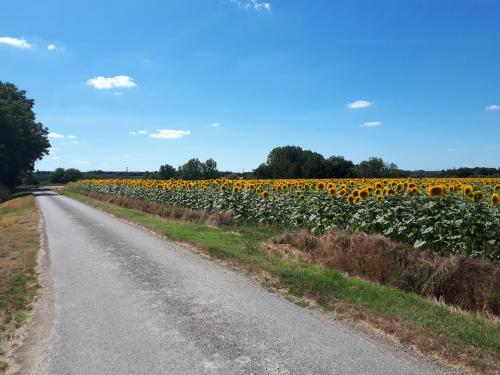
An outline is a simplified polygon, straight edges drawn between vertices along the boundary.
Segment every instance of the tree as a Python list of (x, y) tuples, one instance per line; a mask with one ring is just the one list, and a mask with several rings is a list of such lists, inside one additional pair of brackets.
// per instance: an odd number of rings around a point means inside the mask
[(384, 167), (385, 169), (385, 164), (382, 158), (376, 157), (370, 157), (366, 162), (366, 160), (359, 163), (356, 167), (356, 172), (358, 177), (369, 178), (376, 178), (383, 177)]
[(303, 153), (302, 148), (297, 146), (286, 146), (282, 147), (275, 147), (269, 154), (267, 160), (267, 165), (270, 170), (271, 178), (297, 178), (302, 177), (301, 164)]
[(57, 168), (51, 175), (50, 177), (50, 181), (54, 183), (64, 183), (65, 171), (65, 169), (63, 168)]
[(34, 99), (27, 99), (25, 90), (19, 90), (14, 84), (8, 83), (4, 83), (0, 81), (0, 183), (10, 188), (15, 187), (21, 180), (22, 176), (33, 171), (35, 162), (47, 154), (50, 146), (48, 138), (48, 129), (44, 127), (41, 123), (36, 122), (36, 117), (33, 111), (34, 103)]
[(355, 168), (354, 162), (347, 160), (342, 156), (332, 156), (326, 160), (326, 165), (327, 173), (329, 178), (342, 178), (351, 177), (355, 176), (354, 166)]
[(168, 164), (167, 164), (160, 166), (160, 168), (158, 174), (158, 178), (161, 179), (171, 179), (176, 177), (177, 176), (177, 172), (175, 168), (172, 166)]
[(76, 181), (82, 178), (82, 174), (80, 171), (80, 170), (73, 168), (69, 168), (64, 171), (63, 182), (66, 183)]
[(179, 176), (183, 179), (189, 179), (193, 180), (202, 178), (202, 172), (203, 174), (202, 163), (197, 158), (193, 158), (183, 165), (179, 167)]
[(208, 179), (218, 178), (219, 174), (216, 161), (211, 158), (206, 161), (206, 162), (202, 164), (202, 170), (203, 178)]
[(271, 178), (272, 174), (270, 169), (268, 165), (265, 163), (261, 163), (253, 172), (253, 177), (256, 178), (267, 179)]
[(300, 176), (296, 177), (309, 178), (321, 178), (326, 177), (326, 162), (324, 158), (321, 154), (306, 150), (302, 152), (300, 160)]

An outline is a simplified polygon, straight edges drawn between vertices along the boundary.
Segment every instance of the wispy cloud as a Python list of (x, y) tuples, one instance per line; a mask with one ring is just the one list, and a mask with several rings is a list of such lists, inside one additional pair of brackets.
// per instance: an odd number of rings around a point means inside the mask
[(157, 129), (157, 132), (149, 135), (151, 138), (168, 139), (179, 139), (191, 135), (191, 134), (190, 130), (181, 130), (161, 129)]
[(364, 100), (357, 100), (353, 102), (351, 102), (347, 104), (348, 108), (353, 109), (362, 109), (367, 108), (373, 105), (375, 103)]
[(62, 134), (55, 132), (50, 132), (48, 135), (49, 138), (63, 138), (66, 137)]
[(71, 139), (77, 139), (77, 136), (72, 135), (68, 135), (68, 138)]
[(448, 148), (448, 152), (454, 152), (457, 150), (454, 148)]
[(211, 124), (211, 127), (216, 128), (220, 127), (220, 123), (215, 123)]
[(270, 2), (267, 2), (259, 0), (230, 0), (231, 3), (235, 4), (242, 9), (260, 11), (271, 11), (272, 6)]
[(365, 128), (371, 128), (380, 126), (383, 123), (380, 121), (366, 121), (368, 122), (364, 122), (360, 127)]
[(491, 111), (496, 111), (500, 110), (500, 105), (493, 104), (493, 105), (488, 106), (484, 109), (486, 110)]
[(148, 131), (144, 130), (140, 130), (138, 131), (133, 131), (129, 132), (129, 135), (134, 135), (132, 136), (139, 135), (147, 135), (148, 133)]
[(49, 44), (47, 47), (47, 48), (49, 51), (53, 51), (57, 49), (57, 47), (53, 44)]
[(11, 37), (0, 37), (0, 44), (5, 44), (16, 48), (25, 49), (31, 49), (32, 47), (33, 46), (24, 39), (20, 39)]
[(106, 89), (121, 88), (132, 88), (137, 86), (133, 78), (128, 76), (120, 75), (119, 76), (109, 77), (98, 76), (93, 78), (86, 81), (86, 84), (100, 90)]

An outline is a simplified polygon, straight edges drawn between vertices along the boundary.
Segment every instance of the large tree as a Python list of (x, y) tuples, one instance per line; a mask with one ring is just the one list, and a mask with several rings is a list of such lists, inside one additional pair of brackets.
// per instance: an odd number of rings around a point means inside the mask
[(26, 98), (26, 92), (17, 88), (14, 84), (8, 83), (4, 83), (0, 81), (0, 183), (11, 188), (16, 186), (21, 180), (23, 176), (33, 171), (35, 161), (41, 158), (48, 153), (50, 145), (48, 138), (48, 129), (44, 127), (41, 123), (37, 122), (33, 109), (35, 100)]

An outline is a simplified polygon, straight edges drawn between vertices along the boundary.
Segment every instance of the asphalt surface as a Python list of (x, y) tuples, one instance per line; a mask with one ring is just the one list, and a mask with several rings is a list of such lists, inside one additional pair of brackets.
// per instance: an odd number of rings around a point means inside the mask
[(443, 373), (443, 368), (362, 335), (349, 324), (294, 305), (278, 294), (269, 292), (240, 272), (230, 269), (204, 258), (177, 244), (171, 243), (95, 209), (55, 193), (37, 192), (37, 200), (43, 214), (47, 240), (45, 287), (47, 309), (38, 318), (38, 341), (27, 345), (28, 358), (21, 373), (42, 375), (97, 374), (322, 374), (422, 374)]

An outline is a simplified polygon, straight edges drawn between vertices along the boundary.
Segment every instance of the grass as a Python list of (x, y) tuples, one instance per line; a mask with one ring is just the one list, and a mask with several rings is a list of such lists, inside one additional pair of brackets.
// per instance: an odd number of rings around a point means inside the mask
[[(255, 274), (267, 274), (272, 276), (274, 287), (287, 288), (294, 297), (306, 296), (317, 301), (324, 308), (338, 312), (351, 319), (364, 321), (427, 353), (439, 354), (449, 361), (462, 364), (481, 373), (496, 373), (500, 357), (500, 324), (481, 315), (461, 312), (442, 304), (436, 303), (416, 294), (351, 277), (333, 269), (311, 264), (284, 260), (268, 257), (260, 250), (262, 242), (277, 234), (277, 229), (243, 225), (222, 226), (217, 228), (204, 225), (165, 219), (133, 209), (119, 207), (71, 191), (61, 191), (65, 195), (106, 211), (118, 217), (142, 225), (175, 241), (191, 243), (206, 250), (213, 257), (226, 260)], [(307, 306), (305, 301), (297, 301), (299, 305)]]
[[(0, 204), (0, 343), (4, 349), (7, 347), (6, 342), (10, 341), (15, 333), (16, 328), (20, 327), (27, 319), (27, 314), (37, 290), (37, 279), (36, 272), (37, 256), (40, 244), (39, 222), (40, 218), (33, 196), (22, 193), (15, 197), (10, 197), (7, 202)], [(2, 353), (0, 349), (0, 374), (7, 369), (7, 363), (2, 360)]]

